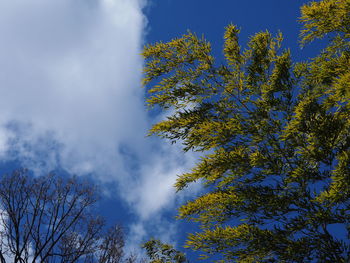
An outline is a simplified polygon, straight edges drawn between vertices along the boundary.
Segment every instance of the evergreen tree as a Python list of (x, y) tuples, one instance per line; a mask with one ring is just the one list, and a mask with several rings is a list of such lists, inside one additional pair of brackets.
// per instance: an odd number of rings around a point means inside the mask
[[(246, 49), (242, 50), (238, 42), (239, 29), (233, 25), (226, 27), (224, 49), (225, 63), (218, 66), (211, 54), (210, 43), (190, 32), (169, 42), (146, 46), (143, 54), (146, 60), (144, 85), (149, 87), (149, 106), (157, 106), (169, 112), (167, 119), (154, 125), (150, 133), (184, 144), (184, 150), (203, 151), (203, 156), (199, 163), (189, 172), (179, 176), (175, 185), (178, 192), (197, 180), (207, 187), (207, 192), (180, 207), (178, 217), (199, 223), (202, 231), (188, 235), (187, 247), (204, 252), (204, 257), (219, 255), (224, 262), (348, 262), (350, 253), (350, 44), (350, 0), (325, 0), (303, 5), (301, 20), (304, 26), (301, 35), (302, 44), (307, 44), (317, 38), (324, 38), (329, 44), (316, 58), (304, 63), (293, 63), (289, 49), (282, 49), (282, 35), (260, 32), (251, 37)], [(341, 229), (344, 235), (335, 235), (335, 228)]]
[(149, 259), (149, 263), (186, 263), (187, 261), (185, 254), (173, 248), (173, 246), (168, 244), (162, 243), (160, 240), (152, 239), (142, 245), (142, 248), (144, 248)]

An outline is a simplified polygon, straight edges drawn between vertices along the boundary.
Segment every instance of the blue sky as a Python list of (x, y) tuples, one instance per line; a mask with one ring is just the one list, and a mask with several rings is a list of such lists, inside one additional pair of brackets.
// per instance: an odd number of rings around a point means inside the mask
[(315, 45), (300, 50), (298, 43), (299, 25), (297, 21), (300, 6), (307, 1), (255, 0), (238, 1), (230, 0), (59, 0), (0, 0), (0, 32), (2, 40), (0, 44), (0, 154), (3, 170), (18, 166), (25, 166), (40, 174), (53, 170), (86, 176), (102, 186), (103, 198), (100, 209), (110, 222), (119, 221), (128, 231), (127, 245), (130, 250), (137, 248), (140, 242), (154, 236), (182, 247), (184, 232), (191, 231), (191, 226), (174, 220), (175, 207), (200, 191), (200, 185), (195, 185), (185, 192), (176, 195), (172, 186), (177, 176), (194, 166), (199, 153), (182, 153), (180, 145), (171, 145), (159, 139), (145, 136), (151, 125), (165, 117), (162, 113), (150, 114), (145, 107), (145, 91), (140, 86), (143, 62), (140, 55), (143, 45), (160, 41), (168, 41), (185, 33), (188, 29), (206, 37), (212, 44), (214, 54), (221, 59), (222, 38), (225, 26), (232, 23), (241, 27), (241, 40), (243, 45), (253, 33), (268, 29), (274, 34), (280, 30), (285, 34), (285, 46), (290, 47), (296, 60), (314, 55), (317, 50)]

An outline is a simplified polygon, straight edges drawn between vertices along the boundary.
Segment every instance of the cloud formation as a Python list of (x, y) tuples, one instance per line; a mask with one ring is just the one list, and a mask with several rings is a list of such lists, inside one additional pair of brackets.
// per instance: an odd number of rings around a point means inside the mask
[(142, 10), (146, 1), (138, 0), (25, 0), (2, 0), (0, 4), (0, 102), (0, 156), (2, 160), (17, 160), (38, 173), (60, 168), (76, 174), (88, 174), (103, 182), (113, 181), (119, 185), (118, 193), (138, 218), (135, 223), (141, 230), (154, 214), (161, 216), (162, 209), (175, 203), (175, 196), (172, 186), (177, 175), (183, 172), (192, 165), (195, 159), (190, 154), (184, 159), (180, 149), (163, 145), (155, 139), (144, 139), (150, 124), (149, 118), (144, 108), (144, 91), (140, 87), (141, 73), (143, 62), (140, 56), (146, 24), (146, 20)]
[[(120, 0), (82, 1), (62, 0), (58, 1), (34, 0), (23, 1), (17, 0), (0, 2), (0, 32), (2, 39), (0, 50), (0, 89), (1, 93), (0, 104), (0, 123), (1, 127), (0, 138), (1, 152), (16, 154), (28, 161), (35, 162), (43, 158), (39, 155), (54, 147), (59, 150), (50, 162), (46, 162), (47, 168), (54, 167), (58, 163), (70, 171), (77, 173), (94, 172), (98, 165), (99, 170), (106, 165), (105, 161), (111, 161), (118, 145), (140, 137), (146, 126), (142, 104), (142, 92), (139, 93), (142, 61), (139, 55), (144, 24), (144, 18), (141, 12), (141, 3), (136, 0)], [(52, 145), (52, 140), (56, 140), (56, 145)], [(117, 158), (114, 163), (121, 162)]]

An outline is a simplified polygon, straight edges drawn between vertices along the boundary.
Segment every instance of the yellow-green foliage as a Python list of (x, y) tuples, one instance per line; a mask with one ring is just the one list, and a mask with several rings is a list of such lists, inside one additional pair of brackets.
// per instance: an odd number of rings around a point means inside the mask
[(158, 240), (152, 239), (142, 245), (142, 248), (144, 248), (149, 259), (148, 263), (183, 263), (188, 262), (186, 258), (185, 254), (174, 249), (172, 245), (166, 244)]
[(303, 24), (304, 24), (304, 28), (301, 32), (302, 39), (303, 43), (305, 43), (313, 40), (316, 38), (321, 38), (330, 33), (336, 33), (348, 38), (350, 37), (350, 26), (349, 28), (350, 20), (350, 0), (324, 0), (322, 1), (314, 1), (309, 4), (302, 6), (301, 11), (302, 15), (300, 19)]
[(251, 37), (245, 50), (240, 47), (238, 38), (239, 30), (232, 24), (226, 28), (223, 50), (226, 64), (218, 66), (211, 55), (210, 45), (205, 39), (189, 33), (168, 43), (158, 43), (146, 47), (144, 53), (146, 60), (144, 84), (149, 88), (148, 106), (159, 106), (170, 113), (167, 119), (154, 125), (150, 132), (184, 144), (184, 150), (204, 151), (202, 158), (192, 171), (179, 176), (175, 186), (179, 192), (194, 181), (201, 181), (208, 191), (180, 207), (178, 217), (200, 223), (201, 232), (189, 234), (187, 246), (193, 249), (202, 251), (204, 258), (214, 255), (222, 262), (348, 262), (350, 251), (349, 241), (336, 236), (330, 230), (334, 224), (342, 225), (345, 234), (350, 235), (350, 45), (350, 0), (325, 0), (308, 4), (302, 7), (301, 21), (304, 26), (301, 35), (303, 44), (325, 36), (329, 36), (329, 45), (315, 58), (306, 62), (293, 64), (290, 51), (282, 48), (282, 34), (273, 35), (268, 32), (260, 32)]

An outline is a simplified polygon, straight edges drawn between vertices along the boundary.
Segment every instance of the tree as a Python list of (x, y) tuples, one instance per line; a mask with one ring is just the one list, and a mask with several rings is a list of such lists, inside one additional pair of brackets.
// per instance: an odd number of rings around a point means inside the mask
[[(301, 35), (302, 44), (307, 44), (317, 38), (324, 38), (328, 45), (315, 59), (302, 63), (293, 63), (290, 51), (282, 48), (282, 34), (273, 35), (267, 31), (258, 33), (251, 37), (246, 50), (241, 48), (238, 41), (239, 29), (233, 25), (226, 27), (224, 48), (225, 64), (218, 65), (211, 54), (210, 43), (190, 32), (167, 43), (158, 43), (145, 47), (143, 54), (146, 59), (144, 85), (149, 88), (148, 106), (170, 111), (167, 119), (154, 125), (150, 132), (174, 142), (182, 142), (185, 151), (192, 150), (203, 152), (203, 157), (191, 171), (178, 177), (175, 186), (178, 191), (199, 180), (207, 189), (206, 193), (188, 202), (179, 208), (179, 218), (200, 223), (201, 231), (188, 235), (187, 247), (204, 252), (204, 257), (215, 255), (225, 262), (348, 262), (350, 258), (350, 50), (350, 0), (325, 0), (303, 5), (301, 20), (304, 26)], [(336, 228), (345, 235), (336, 235)]]
[(188, 262), (184, 254), (181, 252), (174, 249), (172, 245), (162, 243), (161, 241), (154, 239), (152, 239), (147, 242), (142, 245), (142, 246), (146, 251), (150, 263), (183, 263)]
[(0, 180), (0, 263), (11, 262), (17, 263), (38, 262), (48, 263), (55, 262), (117, 263), (124, 262), (124, 255), (123, 251), (124, 241), (122, 230), (120, 226), (116, 226), (104, 232), (104, 220), (95, 214), (92, 208), (97, 199), (94, 187), (75, 178), (65, 179), (52, 174), (39, 177), (33, 177), (25, 170), (17, 170), (11, 174), (2, 176)]

